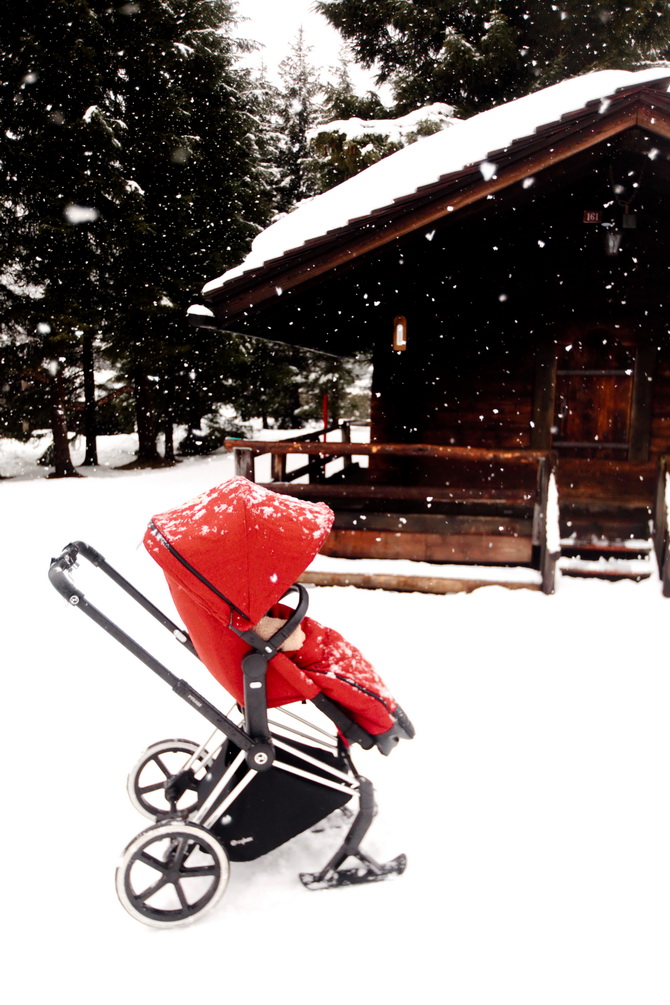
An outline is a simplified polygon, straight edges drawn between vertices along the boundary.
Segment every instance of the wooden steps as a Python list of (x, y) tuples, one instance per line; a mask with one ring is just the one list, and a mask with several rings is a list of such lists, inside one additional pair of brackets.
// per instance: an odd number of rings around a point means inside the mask
[(557, 566), (564, 576), (596, 578), (611, 581), (627, 580), (640, 581), (649, 578), (655, 570), (653, 547), (650, 537), (650, 508), (637, 500), (616, 504), (604, 498), (583, 498), (578, 501), (561, 499), (560, 514), (561, 554)]
[(648, 540), (636, 539), (613, 541), (604, 538), (600, 539), (592, 536), (582, 540), (572, 537), (561, 541), (561, 556), (558, 562), (558, 567), (562, 575), (585, 578), (596, 578), (610, 581), (631, 580), (637, 582), (650, 578), (655, 569), (655, 563), (652, 542)]

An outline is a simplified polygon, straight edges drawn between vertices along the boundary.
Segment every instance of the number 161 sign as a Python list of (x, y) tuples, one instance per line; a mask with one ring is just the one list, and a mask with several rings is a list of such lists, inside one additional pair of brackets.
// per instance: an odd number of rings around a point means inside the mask
[(600, 223), (602, 219), (602, 215), (601, 211), (590, 210), (585, 210), (583, 213), (583, 222), (587, 224), (596, 224)]

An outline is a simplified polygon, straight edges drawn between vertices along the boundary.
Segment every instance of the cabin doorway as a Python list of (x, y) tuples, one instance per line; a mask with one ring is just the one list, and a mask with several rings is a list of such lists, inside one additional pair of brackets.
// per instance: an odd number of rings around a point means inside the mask
[(552, 429), (553, 447), (563, 456), (612, 460), (625, 460), (629, 457), (635, 366), (635, 347), (624, 344), (613, 330), (603, 327), (593, 327), (577, 335), (570, 341), (562, 340), (557, 349), (556, 360), (554, 410)]

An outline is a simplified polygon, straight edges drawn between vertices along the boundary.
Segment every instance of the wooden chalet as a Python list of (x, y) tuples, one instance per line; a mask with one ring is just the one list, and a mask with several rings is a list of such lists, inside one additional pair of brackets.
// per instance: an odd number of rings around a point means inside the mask
[[(544, 591), (553, 591), (553, 566), (560, 549), (564, 559), (598, 559), (597, 571), (606, 576), (618, 572), (603, 556), (648, 560), (654, 543), (668, 583), (666, 474), (658, 481), (670, 439), (670, 66), (637, 73), (605, 71), (567, 82), (454, 125), (395, 154), (275, 224), (242, 266), (204, 287), (204, 304), (190, 315), (197, 325), (244, 333), (342, 355), (369, 351), (374, 362), (369, 443), (323, 442), (309, 436), (287, 443), (235, 442), (241, 471), (253, 478), (253, 457), (272, 450), (272, 488), (329, 503), (337, 515), (327, 552), (340, 557), (408, 558), (438, 563), (524, 565), (540, 570)], [(552, 472), (558, 489), (559, 533), (551, 528)], [(296, 467), (309, 481), (296, 482)]]

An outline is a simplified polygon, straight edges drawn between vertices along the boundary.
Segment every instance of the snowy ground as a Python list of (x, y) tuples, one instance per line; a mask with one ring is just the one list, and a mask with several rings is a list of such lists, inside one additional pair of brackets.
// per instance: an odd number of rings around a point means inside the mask
[[(158, 680), (55, 594), (45, 578), (49, 559), (73, 538), (88, 541), (157, 602), (168, 604), (159, 571), (141, 548), (147, 518), (232, 475), (229, 456), (187, 461), (170, 470), (127, 473), (104, 467), (82, 480), (47, 480), (25, 451), (1, 441), (0, 472), (17, 476), (0, 483), (3, 523), (4, 718), (2, 731), (7, 769), (4, 840), (5, 1001), (33, 1003), (58, 996), (72, 1003), (175, 1001), (385, 1001), (594, 1005), (667, 1004), (670, 988), (667, 946), (670, 938), (670, 675), (668, 604), (657, 582), (609, 584), (564, 579), (554, 597), (490, 586), (468, 595), (426, 596), (325, 588), (311, 590), (312, 613), (350, 637), (376, 665), (415, 723), (418, 736), (386, 759), (371, 751), (356, 760), (376, 784), (379, 808), (367, 848), (380, 859), (408, 853), (406, 876), (386, 884), (315, 893), (302, 889), (296, 873), (321, 866), (332, 847), (333, 834), (306, 834), (255, 863), (233, 864), (230, 887), (219, 906), (191, 927), (159, 932), (133, 921), (115, 900), (114, 869), (121, 849), (145, 824), (125, 797), (125, 775), (147, 743), (170, 736), (204, 737), (202, 720)], [(178, 660), (175, 669), (221, 705), (221, 689), (198, 664)], [(129, 444), (113, 440), (102, 453), (107, 464), (126, 460)]]

